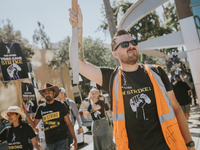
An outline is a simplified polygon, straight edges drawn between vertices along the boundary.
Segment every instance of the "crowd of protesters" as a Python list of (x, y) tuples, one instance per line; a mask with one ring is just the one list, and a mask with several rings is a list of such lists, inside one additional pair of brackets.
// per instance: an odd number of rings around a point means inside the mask
[[(173, 88), (165, 72), (160, 66), (154, 65), (146, 65), (138, 64), (139, 51), (137, 45), (137, 40), (134, 40), (126, 30), (118, 30), (111, 41), (111, 49), (113, 56), (119, 61), (120, 66), (115, 69), (106, 67), (98, 67), (86, 61), (84, 57), (84, 50), (82, 45), (83, 25), (83, 16), (80, 8), (78, 5), (78, 13), (74, 13), (73, 9), (69, 9), (69, 20), (71, 25), (78, 24), (77, 30), (79, 39), (78, 41), (79, 49), (78, 53), (79, 73), (88, 79), (96, 83), (100, 89), (102, 89), (111, 95), (111, 107), (113, 118), (115, 142), (118, 150), (134, 150), (132, 149), (141, 150), (188, 150), (186, 149), (194, 150), (194, 142), (191, 137), (187, 122), (173, 91)], [(73, 62), (72, 58), (74, 50), (75, 44), (73, 41), (76, 39), (73, 31), (69, 48), (69, 53), (71, 66), (73, 67)]]
[[(79, 41), (79, 72), (84, 76), (97, 84), (98, 88), (92, 88), (89, 93), (89, 106), (87, 109), (82, 102), (83, 114), (86, 119), (91, 114), (93, 120), (92, 124), (93, 150), (134, 150), (195, 150), (194, 146), (188, 127), (187, 121), (189, 118), (190, 93), (192, 93), (195, 105), (197, 104), (195, 91), (192, 82), (191, 74), (187, 73), (184, 83), (179, 75), (174, 76), (173, 84), (171, 84), (164, 70), (159, 65), (145, 65), (137, 63), (139, 55), (137, 45), (137, 41), (133, 39), (126, 30), (118, 30), (114, 36), (111, 45), (112, 55), (119, 60), (120, 66), (115, 69), (111, 68), (95, 66), (85, 61), (82, 45), (82, 40)], [(22, 110), (17, 106), (11, 106), (5, 111), (1, 113), (2, 117), (13, 124), (5, 128), (0, 132), (0, 142), (7, 140), (8, 144), (8, 149), (32, 150), (31, 144), (38, 150), (44, 149), (51, 150), (66, 150), (73, 146), (75, 150), (77, 149), (77, 140), (75, 135), (73, 125), (74, 127), (75, 117), (79, 125), (78, 133), (82, 133), (83, 131), (76, 104), (65, 96), (66, 93), (64, 88), (59, 88), (47, 82), (43, 88), (38, 91), (46, 100), (41, 102), (36, 111), (34, 119), (31, 119), (24, 103), (22, 105)], [(100, 94), (98, 89), (104, 90), (111, 95), (111, 108), (113, 117), (115, 144), (113, 141), (112, 134), (105, 113), (105, 106), (104, 97)], [(82, 39), (83, 25), (83, 18), (80, 7), (78, 5), (78, 15), (71, 9), (69, 9), (69, 20), (71, 24), (78, 23), (78, 37)], [(74, 42), (70, 43), (70, 62), (73, 67), (71, 56), (73, 52)], [(33, 129), (39, 129), (39, 143)], [(29, 124), (22, 122), (26, 118)], [(28, 143), (30, 139), (32, 144)], [(74, 37), (72, 34), (72, 41)]]

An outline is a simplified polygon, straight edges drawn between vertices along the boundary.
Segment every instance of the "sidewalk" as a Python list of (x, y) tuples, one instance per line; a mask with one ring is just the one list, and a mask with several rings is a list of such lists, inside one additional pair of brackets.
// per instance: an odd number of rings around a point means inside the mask
[(195, 146), (196, 150), (200, 150), (200, 110), (199, 105), (194, 105), (192, 106), (191, 107), (190, 114), (190, 118), (188, 119), (190, 119), (188, 124), (191, 135), (194, 142), (195, 142)]
[[(199, 105), (194, 105), (192, 106), (191, 104), (190, 118), (189, 122), (191, 123), (188, 123), (189, 128), (192, 138), (195, 143), (195, 146), (196, 150), (200, 150), (200, 110)], [(90, 144), (83, 148), (80, 149), (82, 150), (93, 150), (93, 142), (90, 143)]]

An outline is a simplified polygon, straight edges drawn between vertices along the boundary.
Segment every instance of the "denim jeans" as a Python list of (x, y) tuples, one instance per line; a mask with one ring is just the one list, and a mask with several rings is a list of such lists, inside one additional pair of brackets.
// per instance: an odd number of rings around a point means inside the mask
[(68, 146), (68, 139), (63, 139), (65, 140), (61, 140), (57, 142), (51, 144), (47, 144), (47, 149), (50, 150), (67, 150)]

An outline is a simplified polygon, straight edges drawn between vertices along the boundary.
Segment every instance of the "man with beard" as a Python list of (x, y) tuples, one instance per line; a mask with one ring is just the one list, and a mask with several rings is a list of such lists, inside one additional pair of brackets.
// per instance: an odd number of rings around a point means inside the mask
[(42, 120), (44, 124), (44, 132), (48, 150), (66, 150), (68, 147), (68, 135), (67, 133), (69, 128), (69, 130), (74, 140), (74, 147), (76, 150), (77, 146), (77, 142), (74, 131), (73, 127), (69, 118), (69, 115), (68, 110), (65, 105), (65, 104), (61, 102), (54, 99), (58, 96), (59, 92), (59, 88), (49, 83), (44, 84), (44, 89), (39, 90), (39, 92), (46, 100), (46, 102), (40, 105), (37, 109), (34, 121), (30, 119), (25, 104), (23, 104), (24, 110), (27, 116), (27, 120), (30, 125), (34, 128), (35, 128), (41, 119), (43, 119)]
[[(164, 71), (160, 66), (149, 66), (138, 64), (137, 62), (139, 54), (137, 46), (137, 41), (132, 38), (126, 30), (119, 30), (114, 36), (111, 43), (111, 48), (113, 56), (120, 61), (120, 66), (115, 69), (95, 66), (85, 61), (82, 46), (82, 34), (83, 30), (82, 25), (83, 19), (80, 7), (78, 7), (78, 12), (77, 17), (75, 12), (71, 9), (69, 9), (69, 20), (71, 24), (78, 22), (79, 52), (79, 72), (88, 79), (98, 84), (101, 88), (110, 93), (111, 99), (111, 104), (113, 112), (113, 117), (115, 140), (118, 150), (134, 150), (132, 149), (141, 150), (188, 150), (194, 150), (194, 143), (192, 140), (184, 115), (175, 97), (170, 83), (167, 76)], [(145, 94), (150, 99), (149, 102), (144, 105), (145, 99), (140, 98), (140, 94)], [(73, 68), (72, 59), (72, 49), (74, 42), (71, 42), (70, 49), (70, 59), (71, 65)], [(136, 106), (134, 112), (132, 109), (130, 103), (131, 98)], [(73, 41), (73, 33), (71, 41)], [(145, 117), (142, 115), (145, 114)]]

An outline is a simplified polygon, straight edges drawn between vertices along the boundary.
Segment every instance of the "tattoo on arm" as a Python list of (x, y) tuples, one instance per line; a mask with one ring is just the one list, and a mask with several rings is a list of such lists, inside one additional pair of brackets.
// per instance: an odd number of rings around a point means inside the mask
[(78, 46), (79, 44), (79, 49), (78, 54), (79, 52), (79, 59), (80, 61), (84, 61), (84, 55), (81, 43), (79, 41)]

